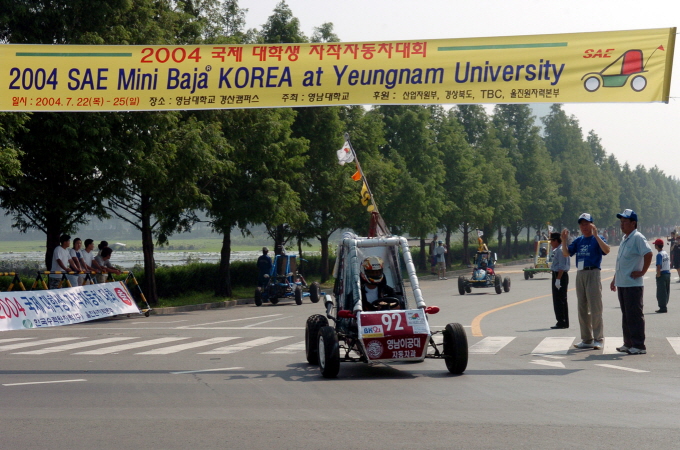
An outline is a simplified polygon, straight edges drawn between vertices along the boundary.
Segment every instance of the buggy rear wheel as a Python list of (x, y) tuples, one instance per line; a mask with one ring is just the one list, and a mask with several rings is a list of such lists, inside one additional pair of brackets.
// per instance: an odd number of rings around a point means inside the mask
[(525, 270), (524, 272), (524, 276), (525, 280), (528, 280), (530, 277), (529, 272)]
[(458, 290), (460, 295), (464, 295), (466, 291), (465, 288), (465, 280), (463, 276), (459, 276), (458, 281)]
[(319, 343), (318, 339), (319, 331), (322, 327), (328, 326), (328, 320), (322, 315), (317, 314), (309, 317), (307, 320), (305, 331), (305, 351), (307, 360), (309, 364), (315, 365), (319, 365)]
[(297, 305), (301, 305), (302, 303), (302, 291), (300, 286), (297, 286), (294, 291), (294, 296), (295, 302)]
[(502, 276), (498, 275), (495, 275), (494, 282), (494, 287), (497, 294), (501, 294), (502, 292), (502, 283), (503, 281)]
[(324, 326), (319, 330), (318, 337), (319, 365), (321, 373), (324, 378), (336, 378), (339, 371), (340, 363), (339, 341), (334, 328), (330, 326)]
[(269, 297), (269, 301), (272, 305), (276, 305), (278, 303), (279, 299), (276, 297), (271, 297), (270, 299)]
[(320, 297), (319, 295), (320, 291), (320, 286), (318, 282), (313, 282), (310, 286), (309, 288), (310, 300), (312, 303), (316, 303), (319, 301)]
[(511, 283), (511, 281), (509, 277), (506, 277), (503, 281), (503, 289), (506, 293), (510, 291)]
[(443, 351), (447, 368), (451, 374), (462, 374), (466, 369), (468, 361), (468, 346), (466, 334), (462, 325), (458, 323), (451, 323), (446, 325), (443, 331)]
[(262, 289), (261, 287), (257, 287), (255, 291), (254, 298), (255, 305), (259, 307), (260, 306), (262, 305)]

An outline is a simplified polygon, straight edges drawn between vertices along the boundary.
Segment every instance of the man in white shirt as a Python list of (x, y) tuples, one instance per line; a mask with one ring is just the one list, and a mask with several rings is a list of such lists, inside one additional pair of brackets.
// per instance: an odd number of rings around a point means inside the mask
[[(71, 235), (63, 234), (59, 238), (60, 245), (56, 247), (53, 253), (52, 261), (50, 271), (57, 271), (66, 272), (70, 271), (68, 264), (70, 257), (68, 249), (70, 246)], [(51, 274), (49, 277), (49, 289), (57, 289), (62, 276), (61, 274)]]

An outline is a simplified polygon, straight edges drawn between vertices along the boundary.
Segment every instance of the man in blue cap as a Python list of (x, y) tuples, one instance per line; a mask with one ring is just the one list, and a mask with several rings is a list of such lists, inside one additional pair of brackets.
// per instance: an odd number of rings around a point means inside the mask
[[(602, 257), (610, 252), (610, 248), (602, 236), (598, 235), (592, 216), (588, 213), (584, 213), (579, 216), (578, 223), (582, 235), (578, 237), (569, 245), (562, 245), (563, 256), (569, 257), (575, 254), (577, 272), (575, 284), (577, 297), (579, 323), (582, 341), (574, 346), (580, 349), (602, 349), (603, 345), (602, 296), (602, 290), (600, 268)], [(564, 229), (561, 236), (563, 243), (568, 243), (569, 231)]]
[(622, 313), (623, 346), (617, 348), (617, 351), (637, 355), (646, 353), (645, 340), (645, 326), (643, 310), (643, 295), (644, 291), (643, 278), (652, 262), (652, 250), (646, 239), (637, 229), (638, 216), (632, 209), (625, 209), (623, 213), (617, 214), (624, 237), (620, 245), (617, 257), (615, 275), (610, 286), (611, 290), (618, 293), (618, 297)]

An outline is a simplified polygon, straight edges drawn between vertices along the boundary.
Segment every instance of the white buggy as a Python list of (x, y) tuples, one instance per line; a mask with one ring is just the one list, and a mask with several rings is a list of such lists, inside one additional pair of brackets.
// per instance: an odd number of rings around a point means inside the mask
[[(326, 309), (326, 316), (317, 314), (309, 317), (306, 324), (305, 343), (307, 361), (311, 364), (318, 364), (324, 377), (333, 378), (337, 376), (341, 362), (421, 362), (426, 358), (443, 358), (450, 373), (461, 374), (466, 369), (468, 360), (468, 346), (465, 331), (460, 323), (449, 323), (442, 331), (432, 331), (429, 326), (428, 315), (438, 313), (439, 307), (427, 307), (422, 295), (406, 238), (399, 236), (367, 238), (346, 233), (338, 249), (334, 274), (336, 279), (332, 297), (328, 295), (322, 295)], [(362, 302), (361, 294), (360, 267), (362, 261), (368, 256), (378, 256), (384, 263), (383, 271), (387, 284), (394, 289), (394, 297), (382, 297), (372, 303)], [(407, 272), (411, 293), (405, 290), (401, 271), (402, 263)], [(439, 345), (432, 336), (441, 333), (444, 341)]]

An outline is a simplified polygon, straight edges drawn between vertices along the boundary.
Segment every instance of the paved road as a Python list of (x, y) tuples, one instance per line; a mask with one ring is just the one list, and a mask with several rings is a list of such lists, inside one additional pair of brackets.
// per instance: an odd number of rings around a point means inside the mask
[(677, 448), (680, 390), (677, 385), (680, 368), (680, 334), (674, 301), (680, 301), (680, 284), (673, 283), (669, 314), (655, 314), (654, 278), (647, 278), (647, 356), (617, 354), (612, 348), (621, 344), (620, 315), (615, 295), (607, 289), (616, 255), (609, 255), (602, 270), (606, 344), (603, 350), (577, 350), (570, 346), (579, 340), (575, 293), (569, 292), (571, 329), (551, 331), (554, 319), (547, 275), (524, 281), (520, 267), (503, 269), (512, 280), (511, 292), (497, 295), (490, 288), (459, 296), (455, 280), (421, 282), (427, 304), (441, 306), (442, 312), (429, 318), (434, 330), (456, 321), (466, 326), (471, 352), (467, 371), (461, 376), (449, 375), (442, 360), (427, 360), (421, 364), (383, 365), (343, 364), (337, 380), (325, 380), (305, 361), (303, 339), (306, 316), (322, 312), (321, 304), (249, 306), (160, 316), (121, 318), (52, 329), (5, 332), (0, 335), (0, 448), (5, 449), (140, 449), (223, 449), (242, 448), (313, 449), (329, 447), (356, 448), (542, 448)]

